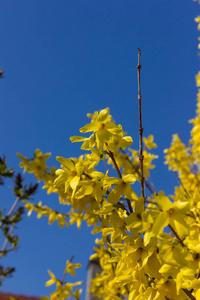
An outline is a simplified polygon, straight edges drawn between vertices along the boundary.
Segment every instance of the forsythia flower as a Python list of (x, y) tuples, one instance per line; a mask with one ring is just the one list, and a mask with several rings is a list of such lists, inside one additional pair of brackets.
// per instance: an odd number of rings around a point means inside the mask
[(26, 159), (28, 158), (22, 156), (21, 154), (17, 153), (17, 156), (23, 161), (20, 163), (20, 167), (24, 167), (24, 171), (26, 171), (30, 173), (34, 173), (36, 177), (38, 180), (42, 180), (44, 176), (44, 172), (45, 172), (50, 169), (46, 165), (46, 159), (48, 159), (50, 157), (51, 153), (42, 154), (42, 152), (38, 149), (37, 149), (34, 154), (34, 158), (30, 160)]
[(65, 273), (69, 273), (73, 276), (75, 276), (75, 274), (76, 274), (74, 269), (76, 268), (80, 268), (81, 266), (81, 264), (73, 264), (69, 261), (67, 261), (66, 264), (66, 268), (64, 272)]
[[(134, 188), (141, 179), (139, 151), (134, 149), (127, 149), (132, 143), (132, 138), (124, 134), (121, 125), (116, 125), (107, 108), (89, 115), (91, 122), (80, 129), (82, 133), (92, 132), (89, 137), (71, 137), (72, 142), (83, 141), (81, 149), (92, 151), (77, 158), (56, 157), (61, 164), (60, 169), (50, 168), (45, 163), (50, 154), (44, 154), (37, 149), (32, 160), (18, 154), (22, 161), (20, 165), (27, 171), (34, 174), (38, 181), (43, 180), (47, 193), (57, 193), (60, 202), (68, 208), (65, 214), (42, 205), (41, 200), (37, 205), (29, 202), (24, 202), (29, 215), (34, 211), (39, 219), (42, 215), (48, 217), (50, 225), (57, 220), (59, 227), (76, 223), (79, 230), (82, 222), (86, 221), (88, 226), (92, 226), (92, 234), (101, 234), (101, 239), (96, 241), (97, 245), (91, 258), (98, 262), (102, 271), (91, 282), (90, 291), (100, 299), (113, 300), (127, 299), (132, 300), (159, 300), (166, 299), (173, 300), (200, 299), (200, 203), (200, 192), (199, 188), (200, 174), (200, 94), (199, 91), (196, 118), (191, 121), (192, 127), (190, 144), (186, 146), (177, 135), (173, 136), (171, 147), (165, 150), (165, 158), (170, 170), (176, 172), (179, 184), (175, 188), (175, 193), (169, 197), (165, 196), (163, 192), (154, 193), (154, 188), (150, 180), (150, 170), (154, 168), (152, 160), (158, 157), (147, 150), (157, 147), (152, 135), (143, 139), (145, 147), (143, 153), (144, 158), (143, 165), (145, 184), (151, 196), (138, 196)], [(66, 281), (57, 279), (52, 272), (48, 271), (51, 278), (45, 286), (56, 284), (56, 291), (50, 294), (50, 298), (43, 296), (42, 300), (80, 299), (81, 289), (74, 288), (83, 282), (70, 283)], [(75, 269), (80, 267), (80, 264), (72, 264), (71, 260), (66, 262), (63, 279), (66, 273), (76, 276)], [(107, 168), (105, 173), (96, 171), (102, 160)], [(197, 84), (200, 85), (199, 80), (199, 73), (197, 79)], [(114, 170), (108, 169), (111, 164)]]
[(157, 145), (153, 142), (154, 138), (153, 135), (151, 135), (147, 138), (145, 138), (144, 136), (143, 141), (145, 145), (148, 149), (157, 148)]
[(99, 152), (105, 148), (108, 150), (113, 151), (120, 148), (124, 148), (132, 144), (132, 137), (124, 137), (122, 127), (121, 125), (117, 125), (113, 122), (111, 122), (111, 117), (109, 114), (109, 109), (107, 108), (102, 110), (98, 113), (93, 114), (95, 115), (90, 115), (92, 118), (92, 122), (86, 125), (80, 129), (80, 133), (94, 132), (89, 138), (85, 138), (76, 136), (70, 138), (72, 142), (77, 142), (82, 141), (84, 142), (81, 148), (87, 150), (92, 149), (95, 145)]
[(130, 175), (126, 175), (121, 178), (109, 177), (105, 178), (104, 180), (105, 184), (109, 186), (114, 184), (115, 185), (116, 185), (109, 194), (108, 197), (108, 201), (113, 204), (117, 204), (120, 198), (124, 195), (125, 195), (128, 199), (133, 201), (138, 199), (137, 195), (136, 194), (131, 187), (130, 184), (134, 183), (136, 180), (136, 179), (131, 173)]

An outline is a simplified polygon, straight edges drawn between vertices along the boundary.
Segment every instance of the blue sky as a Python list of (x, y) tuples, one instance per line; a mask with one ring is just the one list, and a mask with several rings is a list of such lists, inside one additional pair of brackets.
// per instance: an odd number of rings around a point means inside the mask
[[(53, 153), (48, 164), (59, 166), (55, 159), (57, 155), (66, 157), (79, 156), (82, 152), (79, 144), (71, 144), (69, 137), (78, 134), (78, 129), (87, 123), (86, 113), (108, 107), (117, 124), (122, 124), (124, 130), (134, 138), (133, 148), (138, 149), (138, 115), (137, 92), (137, 48), (141, 48), (142, 103), (144, 135), (154, 134), (158, 147), (155, 152), (160, 157), (156, 162), (156, 168), (151, 174), (158, 190), (163, 190), (168, 194), (172, 194), (174, 186), (177, 182), (174, 174), (168, 172), (167, 168), (163, 163), (163, 150), (170, 146), (172, 134), (178, 133), (183, 141), (187, 143), (192, 125), (187, 122), (195, 115), (196, 99), (195, 75), (199, 69), (199, 59), (197, 53), (197, 25), (193, 20), (199, 13), (199, 4), (190, 0), (181, 1), (173, 0), (139, 0), (62, 0), (58, 1), (36, 0), (12, 0), (8, 1), (0, 0), (0, 26), (1, 30), (0, 69), (5, 69), (5, 78), (0, 81), (1, 107), (1, 139), (0, 156), (6, 155), (8, 164), (18, 170), (19, 160), (16, 156), (16, 151), (31, 158), (35, 149)], [(20, 249), (7, 257), (5, 263), (17, 267), (13, 278), (5, 281), (2, 290), (39, 296), (49, 294), (53, 289), (43, 287), (49, 278), (47, 268), (61, 278), (66, 260), (75, 255), (74, 262), (82, 262), (82, 270), (78, 270), (76, 279), (86, 281), (86, 268), (89, 257), (93, 251), (95, 237), (90, 235), (90, 231), (85, 224), (79, 232), (75, 226), (60, 230), (57, 224), (49, 226), (44, 216), (38, 221), (35, 214), (30, 217), (24, 217), (16, 232), (20, 237)], [(36, 203), (40, 200), (45, 204), (58, 210), (59, 206), (56, 196), (48, 196), (41, 189), (35, 198)], [(14, 198), (2, 187), (1, 192), (2, 206), (9, 208)], [(28, 176), (28, 180), (34, 181), (34, 177)], [(85, 292), (81, 299), (85, 298)]]

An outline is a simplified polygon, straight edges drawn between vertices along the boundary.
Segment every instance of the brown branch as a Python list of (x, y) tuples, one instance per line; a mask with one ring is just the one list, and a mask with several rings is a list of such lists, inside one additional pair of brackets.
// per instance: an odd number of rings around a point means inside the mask
[[(153, 191), (153, 193), (157, 193), (156, 187), (155, 187), (154, 183), (150, 177), (149, 180)], [(145, 181), (146, 183), (146, 180)]]
[(139, 157), (140, 161), (141, 179), (141, 194), (144, 198), (145, 197), (144, 188), (144, 182), (143, 165), (143, 158), (144, 160), (143, 152), (143, 148), (142, 139), (143, 135), (142, 118), (141, 100), (141, 91), (140, 74), (141, 67), (140, 62), (141, 51), (138, 47), (138, 63), (137, 67), (138, 75), (138, 95), (139, 113), (139, 149)]
[(17, 246), (13, 247), (9, 249), (3, 250), (5, 251), (1, 250), (0, 249), (0, 254), (6, 254), (8, 252), (15, 251), (20, 248), (18, 247), (20, 246)]
[(153, 194), (157, 191), (156, 190), (154, 191), (151, 187), (149, 183), (144, 179), (144, 183), (151, 193)]
[(177, 233), (172, 227), (169, 223), (168, 226), (169, 228), (178, 240), (183, 248), (184, 246), (185, 248), (185, 246), (182, 240)]
[(186, 289), (182, 289), (188, 297), (192, 300), (196, 300), (196, 298), (190, 293), (191, 292)]
[(90, 180), (94, 179), (88, 174), (84, 172), (81, 174), (83, 175)]
[(116, 170), (120, 179), (122, 179), (122, 176), (117, 164), (115, 159), (114, 156), (113, 152), (109, 151), (107, 151), (107, 153), (111, 159)]
[[(120, 208), (121, 206), (122, 210), (126, 211), (127, 215), (131, 215), (130, 214), (131, 211), (132, 213), (133, 212), (130, 202), (130, 199), (129, 201), (126, 197), (124, 200), (126, 200), (128, 204), (130, 204), (130, 208), (129, 206), (130, 211), (130, 212), (128, 210), (126, 208), (124, 204), (118, 201), (118, 203), (117, 203), (119, 206)], [(120, 200), (122, 200), (121, 198)]]
[(133, 210), (131, 205), (131, 201), (130, 200), (126, 198), (127, 203), (130, 211), (132, 214)]
[[(114, 156), (113, 152), (109, 151), (107, 151), (107, 153), (111, 159), (116, 170), (120, 179), (122, 179), (122, 176), (118, 166), (114, 157)], [(131, 204), (131, 201), (130, 200), (126, 198), (127, 203), (130, 211), (131, 214), (133, 211)]]
[[(138, 175), (139, 173), (138, 167), (137, 169), (136, 169), (129, 157), (127, 153), (121, 148), (120, 147), (121, 152), (125, 155), (125, 159), (129, 162), (133, 169)], [(152, 194), (156, 193), (156, 189), (152, 181), (151, 180), (151, 185), (144, 179), (144, 183), (150, 192)], [(152, 184), (153, 188), (151, 187)]]

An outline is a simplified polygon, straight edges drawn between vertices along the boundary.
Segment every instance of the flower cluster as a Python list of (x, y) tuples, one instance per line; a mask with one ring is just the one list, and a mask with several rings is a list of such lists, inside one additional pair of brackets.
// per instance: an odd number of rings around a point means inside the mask
[[(84, 220), (92, 229), (93, 234), (101, 233), (101, 239), (96, 239), (95, 253), (90, 257), (99, 261), (102, 271), (92, 280), (90, 291), (100, 299), (111, 300), (119, 300), (123, 299), (134, 300), (160, 300), (164, 299), (173, 300), (200, 299), (200, 134), (200, 88), (197, 97), (197, 105), (196, 116), (191, 122), (193, 126), (189, 143), (185, 145), (177, 134), (173, 136), (171, 147), (165, 150), (165, 159), (169, 169), (175, 172), (177, 176), (177, 185), (172, 196), (166, 196), (163, 191), (156, 192), (155, 188), (150, 179), (150, 170), (154, 168), (152, 162), (157, 156), (148, 151), (157, 147), (152, 135), (143, 139), (144, 146), (143, 159), (144, 182), (147, 192), (144, 198), (137, 192), (137, 184), (141, 182), (140, 158), (138, 150), (130, 148), (133, 142), (131, 137), (126, 135), (121, 126), (115, 123), (107, 108), (87, 115), (92, 121), (80, 129), (81, 134), (90, 133), (90, 136), (71, 136), (71, 142), (82, 142), (81, 149), (87, 153), (77, 158), (57, 157), (57, 161), (61, 164), (59, 169), (47, 167), (46, 160), (50, 154), (43, 154), (37, 149), (32, 160), (18, 154), (21, 161), (20, 165), (26, 171), (34, 174), (38, 181), (43, 181), (48, 194), (57, 193), (61, 204), (66, 206), (65, 214), (61, 213), (41, 204), (35, 205), (26, 201), (25, 207), (29, 210), (28, 214), (34, 211), (40, 216), (48, 216), (50, 224), (57, 220), (60, 226), (76, 223), (79, 229)], [(48, 297), (42, 297), (43, 300), (72, 298), (79, 300), (81, 289), (73, 290), (74, 286), (79, 286), (82, 282), (70, 283), (57, 279), (50, 270), (51, 279), (45, 285), (56, 284), (56, 291)], [(80, 267), (79, 263), (74, 265), (68, 261), (64, 274), (68, 272), (75, 276), (75, 267)], [(200, 72), (196, 77), (198, 87), (200, 87)], [(200, 16), (196, 19), (200, 31)], [(105, 166), (105, 172), (102, 172), (102, 160)]]
[[(110, 114), (107, 108), (89, 115), (91, 122), (80, 129), (81, 133), (92, 131), (91, 137), (82, 137), (76, 136), (71, 138), (71, 142), (83, 142), (81, 148), (88, 152), (78, 158), (66, 158), (58, 156), (57, 159), (61, 165), (60, 169), (51, 168), (47, 167), (46, 160), (51, 154), (42, 154), (41, 150), (36, 150), (34, 158), (30, 159), (18, 154), (22, 161), (20, 165), (26, 171), (34, 174), (38, 181), (42, 180), (44, 184), (43, 188), (47, 190), (47, 193), (57, 193), (59, 196), (60, 203), (66, 205), (67, 209), (65, 214), (53, 210), (40, 202), (37, 205), (26, 201), (25, 206), (28, 210), (28, 216), (34, 210), (37, 214), (38, 218), (42, 216), (48, 216), (50, 225), (56, 220), (60, 226), (76, 223), (79, 229), (81, 226), (81, 222), (86, 221), (89, 226), (93, 226), (92, 231), (93, 234), (102, 232), (102, 242), (110, 259), (118, 254), (122, 253), (122, 247), (127, 239), (130, 240), (130, 234), (140, 227), (138, 235), (140, 238), (147, 228), (149, 231), (152, 226), (149, 221), (152, 217), (147, 214), (143, 217), (142, 213), (149, 204), (145, 204), (143, 198), (138, 198), (137, 194), (133, 188), (134, 183), (140, 180), (140, 169), (139, 152), (128, 147), (132, 145), (132, 138), (125, 135), (121, 125), (116, 125)], [(155, 148), (156, 144), (153, 141), (153, 136), (144, 139), (145, 148), (144, 153), (145, 160), (144, 166), (145, 181), (150, 190), (153, 189), (148, 181), (150, 177), (150, 169), (153, 169), (152, 160), (158, 156), (148, 153), (147, 149)], [(100, 252), (103, 257), (98, 257), (101, 262), (102, 270), (106, 266), (106, 272), (110, 272), (105, 276), (114, 276), (113, 270), (115, 264), (105, 259), (104, 252)], [(110, 293), (115, 288), (117, 293), (128, 290), (118, 283), (119, 278), (115, 276), (112, 280), (113, 285), (110, 284)], [(109, 254), (111, 245), (116, 242), (121, 243), (121, 247), (116, 253), (112, 250), (113, 254)], [(107, 169), (104, 173), (97, 170), (98, 166), (102, 160), (107, 162)], [(120, 272), (120, 279), (127, 275)], [(112, 166), (116, 173), (112, 169), (108, 169), (108, 166)], [(101, 293), (101, 287), (97, 290)]]
[[(174, 135), (171, 147), (166, 152), (166, 162), (177, 174), (179, 185), (175, 189), (175, 194), (170, 198), (164, 195), (164, 192), (155, 193), (150, 180), (150, 170), (154, 167), (151, 160), (157, 157), (148, 151), (156, 146), (151, 135), (144, 139), (144, 167), (145, 183), (149, 196), (144, 197), (138, 196), (134, 185), (140, 181), (140, 164), (138, 151), (131, 149), (132, 138), (125, 135), (121, 125), (116, 125), (107, 108), (90, 115), (91, 122), (80, 129), (82, 133), (92, 131), (90, 137), (82, 137), (76, 136), (71, 138), (71, 142), (83, 142), (81, 148), (88, 152), (78, 158), (66, 158), (58, 156), (57, 160), (61, 163), (60, 169), (46, 167), (46, 160), (50, 154), (42, 154), (38, 149), (32, 160), (19, 155), (22, 160), (21, 165), (29, 172), (33, 172), (38, 180), (44, 180), (44, 187), (48, 193), (54, 192), (59, 195), (60, 203), (66, 205), (66, 214), (60, 213), (40, 204), (36, 205), (26, 201), (25, 207), (31, 212), (35, 211), (39, 217), (48, 215), (50, 224), (57, 220), (60, 226), (76, 223), (79, 229), (82, 221), (86, 221), (88, 226), (92, 226), (92, 234), (102, 232), (102, 239), (96, 241), (95, 254), (90, 258), (99, 260), (103, 272), (92, 281), (91, 292), (95, 295), (106, 300), (119, 299), (164, 299), (200, 299), (200, 249), (199, 245), (200, 209), (199, 203), (200, 158), (197, 144), (199, 140), (194, 129), (196, 122), (191, 132), (192, 137), (189, 146), (185, 146), (177, 135)], [(73, 294), (72, 289), (73, 284), (66, 283), (65, 288), (57, 278), (49, 271), (51, 279), (46, 285), (57, 283), (56, 294), (62, 299), (74, 296), (78, 300), (79, 290)], [(107, 163), (105, 172), (98, 171), (98, 166), (102, 160)], [(38, 159), (42, 161), (39, 169)], [(52, 294), (50, 299), (54, 299), (55, 294)], [(200, 117), (198, 112), (195, 121)]]
[(73, 297), (73, 299), (78, 300), (79, 300), (80, 294), (81, 296), (82, 289), (75, 288), (77, 289), (74, 292), (74, 287), (76, 287), (82, 284), (82, 282), (81, 281), (74, 283), (70, 283), (64, 280), (67, 273), (69, 273), (73, 276), (75, 276), (75, 268), (79, 268), (82, 266), (79, 264), (73, 264), (72, 265), (71, 260), (66, 262), (66, 266), (62, 280), (57, 279), (53, 273), (52, 273), (49, 269), (48, 272), (51, 278), (50, 280), (46, 282), (46, 285), (47, 287), (53, 284), (56, 284), (56, 291), (52, 293), (51, 292), (50, 298), (45, 296), (41, 297), (41, 300), (53, 300), (64, 299)]

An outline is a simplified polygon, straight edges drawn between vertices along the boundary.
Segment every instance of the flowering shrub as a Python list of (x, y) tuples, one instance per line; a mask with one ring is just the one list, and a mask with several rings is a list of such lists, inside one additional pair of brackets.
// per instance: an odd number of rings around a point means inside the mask
[[(165, 150), (165, 162), (177, 175), (179, 184), (175, 188), (175, 194), (170, 197), (166, 196), (163, 191), (156, 193), (150, 179), (150, 170), (155, 166), (151, 163), (157, 156), (149, 151), (157, 146), (152, 135), (143, 139), (144, 149), (142, 153), (143, 157), (143, 168), (144, 184), (149, 192), (149, 196), (138, 195), (134, 188), (134, 182), (142, 182), (140, 151), (131, 148), (132, 138), (126, 135), (120, 124), (115, 124), (108, 108), (89, 114), (90, 122), (80, 129), (81, 136), (71, 136), (71, 142), (81, 142), (81, 149), (88, 152), (77, 158), (67, 158), (58, 156), (57, 161), (61, 164), (59, 169), (47, 167), (46, 161), (51, 154), (44, 154), (39, 150), (35, 151), (34, 158), (30, 159), (18, 154), (21, 161), (20, 165), (26, 171), (34, 174), (37, 180), (45, 182), (43, 187), (49, 193), (57, 193), (60, 203), (66, 205), (67, 209), (65, 214), (55, 211), (40, 202), (36, 205), (24, 200), (29, 216), (34, 210), (40, 218), (43, 214), (49, 218), (49, 225), (57, 221), (60, 227), (76, 223), (79, 229), (82, 221), (86, 221), (88, 226), (92, 226), (92, 234), (101, 233), (101, 239), (96, 241), (95, 253), (90, 259), (98, 258), (103, 272), (92, 281), (90, 289), (92, 293), (101, 299), (109, 300), (118, 299), (138, 300), (143, 299), (178, 299), (200, 299), (200, 89), (198, 90), (196, 117), (190, 121), (193, 125), (190, 142), (186, 146), (177, 135), (173, 136), (171, 147)], [(59, 279), (49, 270), (50, 279), (45, 285), (56, 284), (56, 291), (49, 296), (41, 299), (59, 299), (70, 298), (79, 299), (81, 292), (80, 286), (82, 282), (71, 283)], [(64, 273), (70, 273), (75, 277), (75, 269), (80, 267), (80, 264), (72, 264), (71, 260), (67, 262)], [(108, 170), (104, 173), (97, 170), (102, 159), (107, 164)], [(200, 73), (195, 77), (200, 88)], [(200, 16), (195, 19), (200, 25)]]

